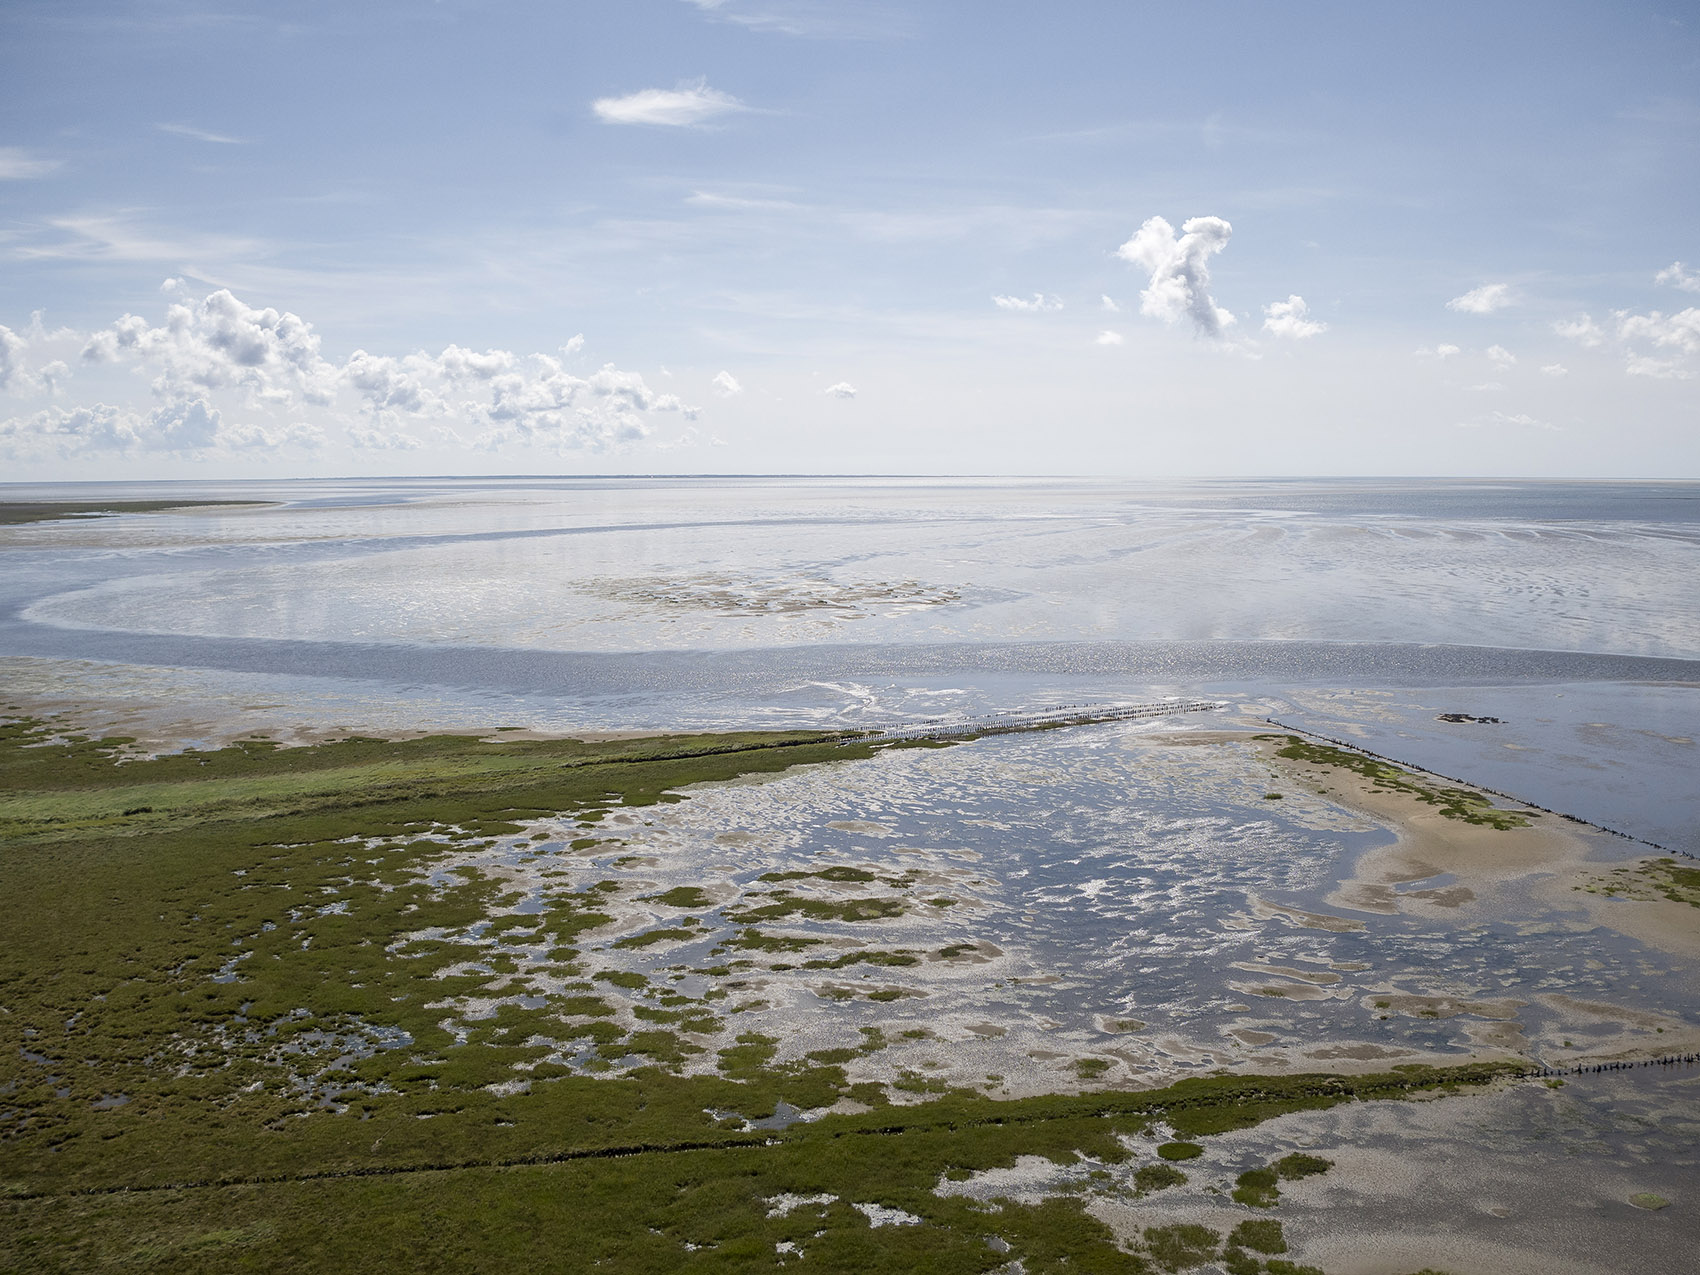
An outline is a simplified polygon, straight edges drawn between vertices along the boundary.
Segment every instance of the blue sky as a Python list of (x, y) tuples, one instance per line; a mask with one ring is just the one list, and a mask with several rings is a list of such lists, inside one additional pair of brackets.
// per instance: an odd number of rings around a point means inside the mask
[(897, 4), (783, 0), (631, 0), (627, 3), (103, 4), (10, 0), (0, 56), (0, 459), (19, 478), (462, 472), (1449, 473), (1700, 476), (1700, 17), (1690, 4)]

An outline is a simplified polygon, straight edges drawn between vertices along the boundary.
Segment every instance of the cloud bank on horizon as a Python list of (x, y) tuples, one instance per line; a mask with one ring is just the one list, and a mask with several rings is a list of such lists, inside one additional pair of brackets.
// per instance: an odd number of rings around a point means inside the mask
[[(22, 8), (0, 53), (0, 180), (9, 202), (0, 250), (0, 452), (18, 478), (149, 474), (251, 472), (280, 455), (301, 471), (392, 471), (411, 465), (693, 468), (700, 441), (730, 470), (1205, 472), (1229, 465), (1297, 472), (1428, 472), (1459, 424), (1471, 429), (1471, 462), (1523, 472), (1700, 474), (1700, 275), (1696, 229), (1700, 35), (1647, 6), (1635, 21), (1576, 2), (1541, 9), (1542, 57), (1526, 58), (1531, 7), (1455, 16), (1364, 9), (1326, 21), (1228, 0), (1207, 109), (1186, 66), (1155, 62), (1128, 78), (1119, 49), (1197, 39), (1189, 16), (1079, 5), (1038, 24), (881, 0), (687, 0), (650, 9), (513, 15), (374, 0), (328, 34), (327, 18), (224, 13), (222, 0), (187, 0), (175, 16), (138, 10), (128, 27)], [(1374, 72), (1339, 52), (1345, 45), (1389, 50)], [(1583, 190), (1566, 178), (1587, 164), (1614, 177)], [(296, 102), (286, 128), (267, 102)]]
[[(51, 403), (31, 414), (0, 421), (0, 444), (21, 454), (46, 448), (62, 455), (107, 451), (197, 452), (320, 447), (331, 437), (359, 449), (414, 451), (429, 442), (471, 450), (498, 451), (515, 443), (555, 453), (601, 452), (650, 438), (662, 413), (694, 422), (699, 409), (651, 388), (642, 376), (607, 364), (579, 376), (564, 363), (583, 347), (577, 334), (552, 353), (517, 354), (500, 348), (476, 351), (452, 344), (436, 354), (377, 355), (358, 348), (338, 362), (325, 358), (313, 325), (290, 312), (253, 308), (223, 288), (197, 300), (173, 300), (158, 326), (130, 313), (92, 333), (38, 331), (31, 342), (0, 326), (0, 387), (55, 391), (74, 375), (63, 358), (33, 369), (25, 356), (32, 343), (57, 350), (76, 343), (79, 369), (123, 368), (147, 376), (152, 405), (147, 410), (103, 402)], [(735, 379), (723, 372), (714, 387), (728, 395), (742, 391)], [(181, 293), (181, 280), (168, 280), (166, 292)]]

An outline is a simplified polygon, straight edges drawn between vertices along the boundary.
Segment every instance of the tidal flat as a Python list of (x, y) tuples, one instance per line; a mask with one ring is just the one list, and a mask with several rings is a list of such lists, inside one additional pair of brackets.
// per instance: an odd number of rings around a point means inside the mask
[[(1201, 484), (853, 480), (343, 481), (13, 491), (18, 500), (141, 509), (0, 527), (0, 1185), (0, 1270), (484, 1270), (1205, 1271), (1231, 1275), (1600, 1274), (1682, 1268), (1698, 1242), (1695, 955), (1700, 678), (1695, 505), (1687, 489), (1603, 484)], [(997, 714), (1209, 700), (1217, 709), (1029, 732), (894, 739)]]
[[(1626, 1243), (1654, 1257), (1692, 1239), (1693, 1156), (1665, 1147), (1700, 1078), (1693, 1064), (1631, 1065), (1700, 1052), (1692, 994), (1694, 912), (1669, 859), (1540, 812), (1226, 715), (890, 745), (836, 732), (679, 735), (593, 741), (465, 735), (158, 751), (17, 715), (0, 732), (6, 1073), (1, 1154), (8, 1270), (333, 1270), (406, 1255), (410, 1269), (1075, 1270), (1392, 1273), (1423, 1268), (1603, 1272)], [(1514, 1163), (1531, 1185), (1583, 1148), (1600, 1172), (1568, 1178), (1584, 1206), (1609, 1218), (1594, 1252), (1536, 1224), (1538, 1191), (1482, 1186)], [(1425, 1232), (1409, 1238), (1400, 1170), (1457, 1156), (1477, 1166), (1471, 1186), (1425, 1195)], [(1625, 1102), (1587, 1104), (1608, 1083), (1632, 1088)]]

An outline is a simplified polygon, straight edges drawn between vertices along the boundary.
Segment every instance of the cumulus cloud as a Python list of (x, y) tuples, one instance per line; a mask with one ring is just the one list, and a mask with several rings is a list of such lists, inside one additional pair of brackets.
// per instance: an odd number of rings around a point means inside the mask
[(846, 382), (840, 382), (828, 387), (824, 392), (825, 395), (840, 399), (852, 399), (856, 397), (857, 391), (854, 386)]
[(711, 384), (715, 392), (724, 397), (731, 397), (743, 393), (743, 385), (729, 372), (722, 370), (713, 379)]
[(1568, 369), (1565, 365), (1558, 363), (1543, 365), (1540, 370), (1545, 375), (1552, 377), (1562, 377), (1568, 375)]
[(1124, 339), (1121, 333), (1111, 330), (1103, 330), (1095, 339), (1095, 344), (1102, 346), (1119, 346), (1123, 344)]
[(1487, 357), (1493, 362), (1496, 367), (1503, 369), (1513, 366), (1518, 362), (1515, 355), (1503, 346), (1496, 344), (1489, 347), (1485, 352)]
[(1121, 307), (1114, 299), (1107, 295), (1101, 295), (1101, 306), (1104, 311), (1110, 313), (1121, 313)]
[(1690, 308), (1668, 316), (1657, 311), (1646, 314), (1634, 314), (1624, 311), (1616, 312), (1619, 339), (1630, 343), (1645, 342), (1657, 347), (1689, 355), (1700, 354), (1700, 308)]
[(0, 147), (0, 180), (28, 180), (44, 177), (60, 167), (60, 161), (36, 156), (20, 147)]
[(1453, 344), (1441, 343), (1431, 348), (1427, 347), (1418, 349), (1414, 353), (1416, 357), (1431, 358), (1442, 360), (1456, 356), (1461, 353), (1460, 347)]
[[(498, 448), (515, 441), (565, 450), (602, 450), (647, 438), (659, 412), (693, 419), (697, 409), (648, 386), (641, 375), (608, 364), (589, 376), (573, 376), (554, 356), (449, 345), (439, 353), (381, 354), (358, 349), (340, 363), (326, 357), (310, 324), (294, 314), (248, 305), (222, 288), (199, 300), (174, 300), (158, 326), (130, 313), (82, 340), (82, 364), (130, 366), (151, 376), (148, 387), (156, 404), (150, 412), (103, 404), (51, 409), (5, 422), (4, 438), (17, 445), (30, 440), (65, 448), (201, 450), (311, 444), (328, 432), (362, 448), (408, 448), (422, 445), (422, 435), (440, 444)], [(23, 340), (0, 327), (0, 383), (34, 390), (68, 371), (59, 363), (30, 371), (22, 363)], [(583, 339), (576, 336), (562, 351), (576, 351)]]
[(1060, 298), (1035, 293), (1031, 299), (1002, 295), (993, 295), (992, 300), (998, 308), (1008, 311), (1027, 313), (1047, 313), (1059, 311), (1064, 307)]
[(26, 342), (8, 327), (0, 324), (0, 390), (10, 389), (25, 373), (24, 361)]
[(1655, 283), (1674, 287), (1680, 290), (1691, 292), (1700, 292), (1700, 272), (1690, 271), (1682, 261), (1678, 261), (1658, 272), (1655, 277)]
[(735, 97), (709, 87), (705, 78), (682, 84), (673, 89), (645, 89), (625, 96), (600, 98), (593, 102), (592, 109), (597, 117), (606, 123), (683, 127), (695, 126), (726, 114), (750, 109)]
[(1584, 314), (1575, 319), (1558, 321), (1553, 324), (1553, 330), (1559, 335), (1587, 347), (1597, 347), (1605, 342), (1606, 334), (1596, 323), (1591, 316)]
[(1513, 304), (1509, 285), (1501, 283), (1483, 285), (1446, 302), (1446, 308), (1457, 312), (1473, 314), (1488, 314)]
[(1587, 347), (1616, 346), (1623, 352), (1625, 370), (1633, 375), (1667, 379), (1691, 379), (1700, 368), (1700, 308), (1691, 307), (1672, 314), (1656, 311), (1640, 314), (1625, 310), (1613, 311), (1609, 328), (1587, 315), (1554, 324), (1555, 331)]
[(1326, 331), (1329, 326), (1325, 323), (1309, 319), (1307, 303), (1299, 295), (1290, 295), (1286, 301), (1272, 303), (1264, 307), (1266, 317), (1262, 328), (1279, 338), (1294, 339), (1308, 339)]
[(560, 348), (562, 354), (569, 357), (578, 353), (584, 348), (585, 339), (582, 333), (576, 334), (563, 344)]
[(1189, 316), (1200, 334), (1219, 339), (1235, 321), (1233, 314), (1217, 306), (1209, 293), (1210, 277), (1207, 259), (1225, 248), (1233, 230), (1228, 222), (1213, 216), (1195, 217), (1183, 223), (1179, 237), (1165, 219), (1156, 215), (1146, 220), (1132, 237), (1117, 249), (1116, 256), (1149, 272), (1150, 284), (1141, 294), (1141, 312), (1169, 323)]

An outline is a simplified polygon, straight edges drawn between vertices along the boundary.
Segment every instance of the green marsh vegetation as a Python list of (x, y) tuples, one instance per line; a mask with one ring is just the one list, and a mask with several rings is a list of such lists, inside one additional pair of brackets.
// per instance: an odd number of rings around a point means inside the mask
[(1647, 900), (1660, 899), (1700, 907), (1700, 867), (1682, 866), (1672, 857), (1661, 857), (1617, 868), (1586, 886), (1577, 886), (1572, 888), (1624, 899)]
[[(783, 1062), (778, 1040), (754, 1030), (719, 1037), (739, 961), (697, 973), (722, 980), (701, 996), (631, 971), (588, 971), (578, 957), (621, 902), (616, 881), (569, 888), (564, 870), (534, 910), (520, 911), (512, 880), (464, 855), (506, 837), (518, 855), (563, 856), (611, 843), (599, 827), (611, 810), (676, 800), (683, 785), (808, 764), (855, 764), (871, 746), (813, 734), (684, 736), (596, 744), (441, 736), (400, 742), (358, 738), (291, 750), (254, 739), (215, 751), (127, 759), (125, 742), (62, 734), (38, 721), (0, 724), (0, 1082), (0, 1270), (334, 1271), (400, 1259), (410, 1270), (752, 1270), (782, 1264), (792, 1244), (828, 1270), (986, 1271), (1019, 1256), (1030, 1270), (1161, 1270), (1208, 1246), (1186, 1234), (1123, 1245), (1072, 1196), (995, 1206), (934, 1192), (941, 1178), (1011, 1165), (1022, 1154), (1122, 1165), (1130, 1156), (1121, 1138), (1161, 1121), (1179, 1137), (1201, 1139), (1292, 1111), (1486, 1082), (1497, 1068), (1403, 1069), (1372, 1076), (1206, 1077), (1146, 1092), (1111, 1091), (1000, 1101), (909, 1073), (890, 1085), (849, 1081), (844, 1065), (889, 1043), (879, 1028), (862, 1028), (860, 1045)], [(783, 1106), (812, 1113), (842, 1103), (840, 1115), (758, 1129)], [(703, 912), (710, 899), (689, 890), (656, 898), (662, 906)], [(858, 1204), (898, 1210), (915, 1222), (874, 1227)], [(1129, 1178), (1139, 1191), (1176, 1185), (1179, 1170), (1161, 1172)], [(910, 953), (865, 950), (867, 965), (903, 965)], [(783, 1195), (831, 1197), (787, 1212), (772, 1203)], [(565, 829), (559, 836), (524, 839), (539, 819)], [(481, 1017), (446, 1007), (483, 998)], [(659, 928), (695, 934), (684, 917)]]
[(150, 513), (168, 510), (226, 506), (252, 506), (269, 503), (231, 500), (120, 500), (105, 502), (0, 502), (0, 525), (16, 525), (73, 518), (87, 518), (129, 513)]
[(1258, 738), (1284, 741), (1276, 756), (1320, 767), (1332, 767), (1353, 772), (1370, 781), (1377, 789), (1404, 793), (1435, 807), (1445, 817), (1501, 830), (1529, 826), (1530, 815), (1499, 809), (1480, 793), (1458, 787), (1437, 785), (1411, 771), (1347, 750), (1315, 743), (1294, 735), (1279, 736), (1265, 735)]

